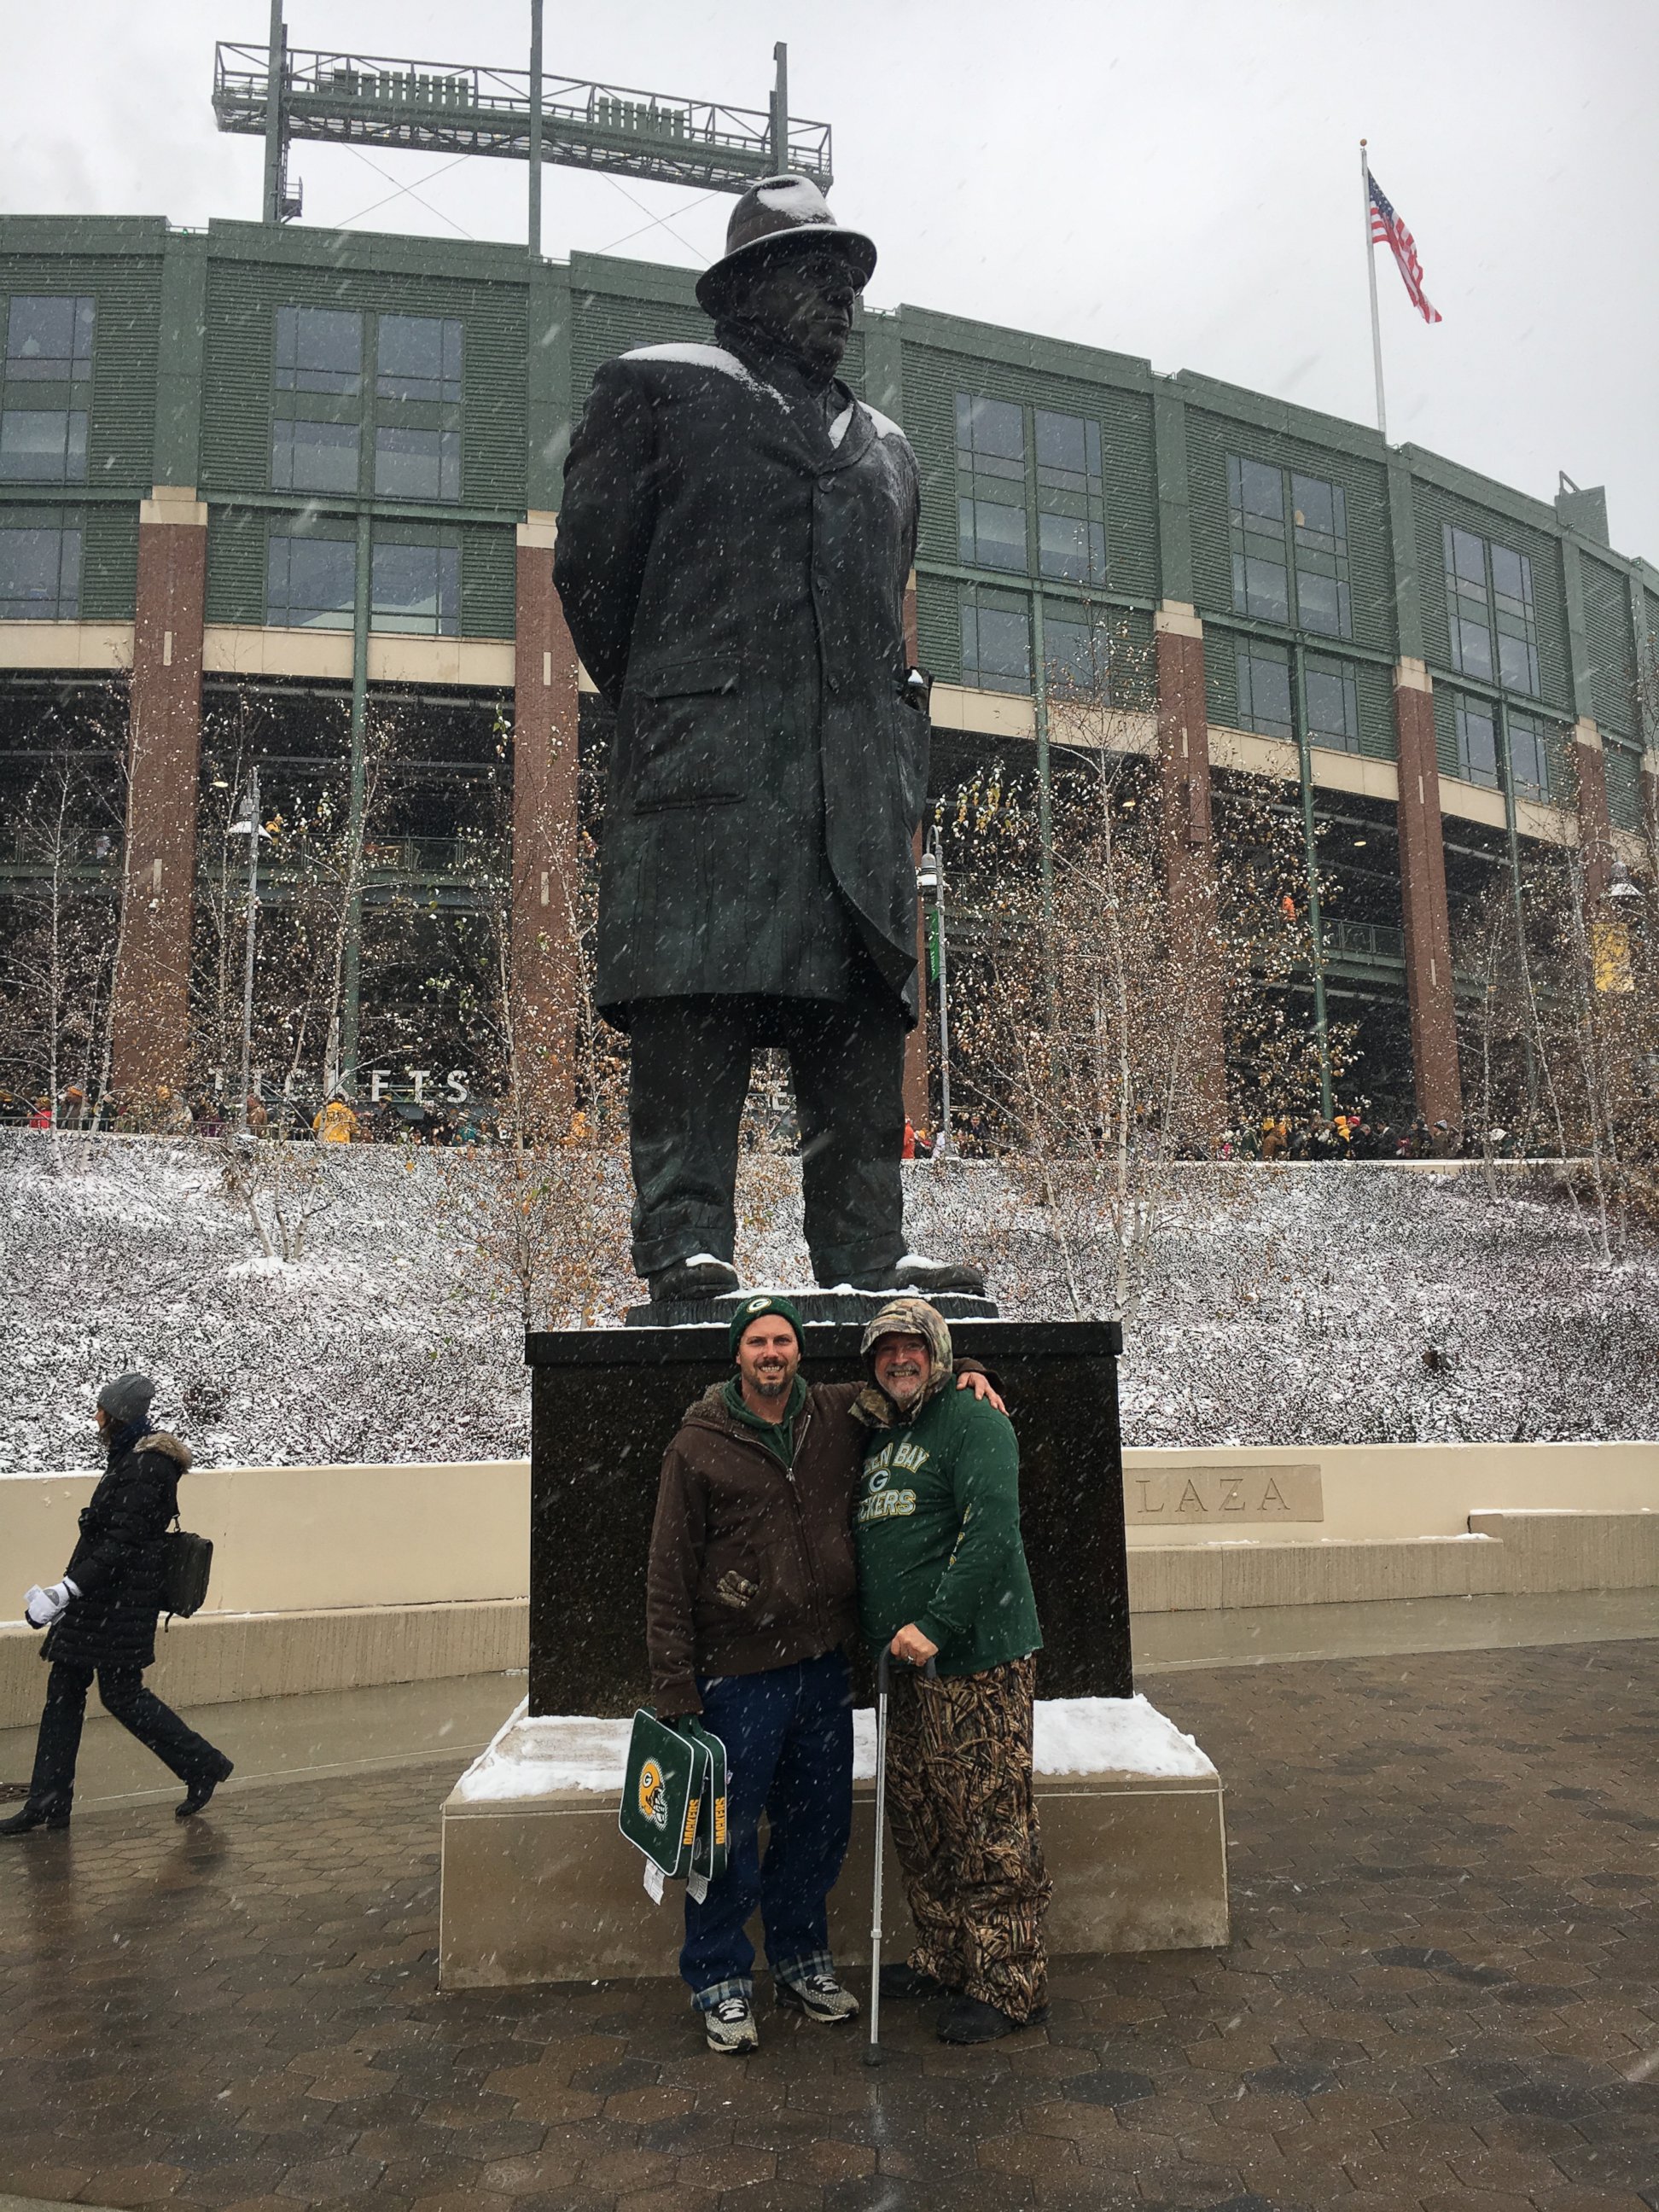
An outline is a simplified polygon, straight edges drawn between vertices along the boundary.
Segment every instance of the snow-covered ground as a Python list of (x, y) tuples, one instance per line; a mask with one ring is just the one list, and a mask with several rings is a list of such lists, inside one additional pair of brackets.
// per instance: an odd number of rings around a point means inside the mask
[[(527, 1449), (527, 1407), (517, 1307), (465, 1241), (452, 1179), (483, 1171), (453, 1155), (359, 1149), (323, 1159), (332, 1194), (297, 1265), (266, 1259), (243, 1208), (227, 1193), (219, 1149), (194, 1140), (64, 1141), (56, 1172), (49, 1137), (1, 1132), (0, 1472), (89, 1467), (88, 1408), (101, 1381), (136, 1365), (160, 1378), (159, 1416), (179, 1427), (208, 1465), (520, 1456)], [(1644, 1241), (1604, 1264), (1565, 1199), (1506, 1187), (1493, 1201), (1477, 1171), (1450, 1180), (1384, 1170), (1330, 1167), (1308, 1170), (1192, 1170), (1157, 1221), (1139, 1314), (1128, 1328), (1121, 1379), (1126, 1443), (1175, 1445), (1653, 1437), (1659, 1434), (1659, 1251)], [(997, 1167), (922, 1164), (908, 1171), (911, 1231), (919, 1249), (974, 1252), (988, 1260), (1006, 1314), (1065, 1314), (1065, 1273), (1042, 1210), (1020, 1203)], [(763, 1158), (745, 1164), (739, 1255), (750, 1281), (805, 1281), (790, 1162)], [(613, 1255), (601, 1271), (612, 1321), (642, 1291)]]

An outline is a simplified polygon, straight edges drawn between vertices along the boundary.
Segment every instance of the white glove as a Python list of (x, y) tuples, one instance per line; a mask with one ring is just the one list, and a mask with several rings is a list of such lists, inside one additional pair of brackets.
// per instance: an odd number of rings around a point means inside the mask
[(50, 1626), (66, 1609), (71, 1599), (81, 1595), (78, 1589), (66, 1577), (57, 1584), (45, 1589), (38, 1585), (31, 1587), (25, 1597), (25, 1618), (32, 1626), (41, 1629)]

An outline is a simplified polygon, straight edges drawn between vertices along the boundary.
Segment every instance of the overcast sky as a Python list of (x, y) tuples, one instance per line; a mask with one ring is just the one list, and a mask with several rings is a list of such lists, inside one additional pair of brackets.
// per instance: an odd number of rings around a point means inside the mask
[[(1385, 252), (1377, 256), (1391, 438), (1417, 442), (1547, 501), (1562, 468), (1583, 484), (1606, 483), (1613, 544), (1659, 562), (1654, 117), (1659, 103), (1659, 3), (1636, 0), (1151, 0), (1132, 8), (1091, 0), (844, 0), (811, 9), (794, 0), (645, 0), (569, 9), (550, 0), (548, 71), (763, 107), (775, 38), (789, 40), (792, 112), (834, 125), (837, 212), (874, 235), (881, 252), (871, 304), (914, 303), (1148, 356), (1159, 371), (1186, 368), (1360, 421), (1375, 421), (1357, 141), (1368, 135), (1375, 173), (1415, 236), (1440, 325), (1421, 325)], [(259, 212), (261, 146), (215, 133), (210, 100), (214, 39), (264, 41), (265, 0), (69, 0), (67, 9), (7, 1), (0, 84), (0, 209), (156, 214), (184, 225)], [(525, 167), (299, 144), (306, 222), (507, 240), (524, 234)], [(528, 0), (287, 0), (290, 42), (427, 61), (525, 65)], [(588, 249), (701, 267), (720, 250), (730, 198), (548, 170), (544, 250)]]

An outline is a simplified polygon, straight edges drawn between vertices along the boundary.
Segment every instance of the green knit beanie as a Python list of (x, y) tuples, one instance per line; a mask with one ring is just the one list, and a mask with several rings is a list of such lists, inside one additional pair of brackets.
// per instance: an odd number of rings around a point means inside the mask
[(786, 1321), (794, 1332), (800, 1351), (805, 1351), (803, 1327), (798, 1310), (787, 1298), (780, 1295), (758, 1293), (743, 1300), (733, 1312), (729, 1327), (729, 1351), (734, 1359), (743, 1334), (753, 1321), (767, 1314), (775, 1314)]

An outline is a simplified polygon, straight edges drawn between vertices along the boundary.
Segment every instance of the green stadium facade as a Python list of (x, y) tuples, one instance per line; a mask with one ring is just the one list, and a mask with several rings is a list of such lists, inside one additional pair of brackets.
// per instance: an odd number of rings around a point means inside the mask
[[(568, 434), (598, 362), (635, 346), (707, 337), (688, 271), (578, 253), (562, 264), (509, 247), (222, 222), (194, 233), (153, 219), (0, 219), (0, 808), (13, 805), (40, 749), (41, 715), (90, 686), (122, 702), (126, 838), (84, 872), (119, 921), (112, 1075), (125, 1087), (181, 1081), (191, 1059), (192, 907), (201, 872), (204, 713), (255, 698), (343, 702), (356, 747), (377, 693), (418, 702), (456, 772), (510, 762), (512, 996), (548, 1111), (568, 1099), (573, 987), (567, 898), (577, 854), (579, 729), (593, 716), (551, 585), (551, 556)], [(1332, 1011), (1357, 1018), (1376, 1084), (1449, 1121), (1460, 1112), (1453, 933), (1458, 912), (1533, 842), (1578, 848), (1593, 897), (1618, 859), (1649, 875), (1659, 740), (1649, 666), (1659, 617), (1659, 571), (1609, 550), (1601, 495), (1567, 491), (1551, 507), (1368, 428), (1141, 360), (910, 307), (860, 316), (845, 366), (854, 388), (905, 428), (921, 459), (926, 500), (914, 595), (916, 655), (935, 677), (936, 793), (994, 757), (1016, 771), (1085, 742), (1061, 701), (1103, 615), (1139, 648), (1147, 681), (1110, 726), (1162, 782), (1166, 860), (1177, 894), (1202, 895), (1234, 779), (1259, 779), (1301, 817), (1305, 797), (1346, 890), (1321, 947)], [(380, 865), (465, 905), (465, 872), (439, 821), (416, 808), (413, 833)], [(356, 1068), (359, 997), (376, 986), (349, 958), (344, 1068)], [(0, 818), (0, 868), (15, 886), (33, 863)]]

